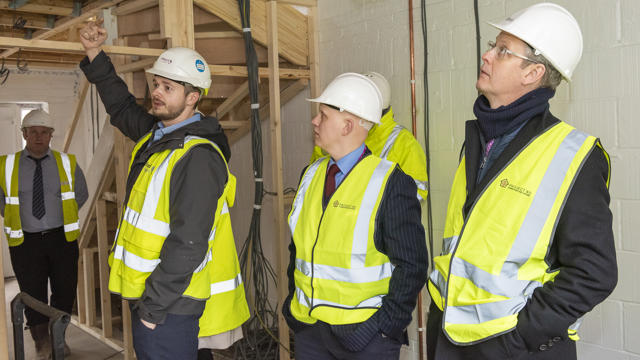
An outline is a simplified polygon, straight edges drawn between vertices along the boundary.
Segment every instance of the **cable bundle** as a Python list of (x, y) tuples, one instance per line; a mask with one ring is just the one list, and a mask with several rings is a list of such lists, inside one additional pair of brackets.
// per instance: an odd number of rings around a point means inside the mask
[(278, 357), (278, 338), (273, 334), (277, 334), (277, 315), (273, 306), (269, 301), (268, 293), (270, 283), (276, 283), (276, 276), (272, 266), (265, 257), (262, 247), (260, 230), (262, 201), (265, 193), (263, 183), (263, 157), (261, 123), (259, 116), (258, 62), (251, 33), (250, 16), (250, 0), (238, 0), (245, 46), (245, 54), (247, 65), (250, 98), (251, 102), (251, 130), (253, 166), (255, 182), (255, 190), (253, 210), (249, 233), (240, 253), (240, 262), (248, 296), (250, 300), (249, 305), (252, 311), (252, 316), (244, 325), (244, 338), (235, 344), (235, 355), (243, 359), (274, 359)]

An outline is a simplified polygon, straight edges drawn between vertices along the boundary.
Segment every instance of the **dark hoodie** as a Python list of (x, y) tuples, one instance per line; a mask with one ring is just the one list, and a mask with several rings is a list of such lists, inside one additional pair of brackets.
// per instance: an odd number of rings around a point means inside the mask
[[(205, 302), (181, 296), (191, 280), (191, 275), (205, 257), (218, 199), (222, 194), (227, 181), (227, 172), (225, 164), (217, 151), (206, 145), (201, 145), (193, 148), (181, 158), (172, 171), (170, 183), (170, 232), (163, 245), (160, 256), (161, 262), (146, 280), (145, 291), (134, 306), (140, 318), (155, 324), (163, 323), (167, 314), (199, 315), (204, 311)], [(109, 57), (102, 51), (91, 63), (85, 56), (80, 65), (88, 80), (95, 85), (107, 112), (111, 117), (111, 124), (119, 128), (122, 133), (136, 142), (147, 133), (156, 129), (158, 119), (136, 103), (134, 96), (130, 94), (126, 85), (117, 75)], [(201, 120), (187, 125), (163, 136), (148, 147), (144, 145), (134, 158), (128, 175), (125, 201), (126, 205), (133, 185), (146, 162), (152, 154), (166, 150), (182, 148), (185, 136), (192, 135), (206, 138), (216, 143), (228, 161), (230, 157), (230, 149), (226, 138), (216, 118), (203, 116)]]

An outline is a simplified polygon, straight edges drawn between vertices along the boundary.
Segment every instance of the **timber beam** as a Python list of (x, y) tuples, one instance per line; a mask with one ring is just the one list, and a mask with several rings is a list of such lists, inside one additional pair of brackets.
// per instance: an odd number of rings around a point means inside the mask
[[(92, 17), (99, 15), (103, 9), (114, 6), (123, 1), (124, 0), (112, 0), (104, 2), (97, 1), (86, 6), (82, 9), (82, 15), (75, 17), (65, 17), (57, 21), (54, 28), (50, 30), (42, 30), (34, 33), (33, 40), (41, 40), (49, 38), (57, 34), (71, 29), (80, 25)], [(13, 47), (0, 53), (0, 58), (5, 58), (19, 51), (19, 47)]]
[(130, 14), (156, 6), (158, 6), (159, 0), (134, 0), (125, 3), (115, 8), (111, 11), (112, 15), (118, 16)]
[(69, 6), (62, 6), (50, 4), (43, 3), (39, 3), (35, 1), (30, 1), (23, 5), (16, 8), (12, 6), (13, 1), (4, 0), (0, 0), (0, 10), (14, 10), (29, 13), (46, 14), (62, 16), (71, 16), (73, 8)]
[[(84, 53), (84, 47), (78, 42), (71, 42), (44, 40), (29, 40), (6, 37), (0, 37), (0, 47), (13, 47), (34, 50), (41, 50), (61, 52), (80, 53)], [(165, 50), (161, 49), (144, 48), (108, 45), (103, 45), (102, 48), (106, 53), (127, 55), (150, 56), (158, 56)]]

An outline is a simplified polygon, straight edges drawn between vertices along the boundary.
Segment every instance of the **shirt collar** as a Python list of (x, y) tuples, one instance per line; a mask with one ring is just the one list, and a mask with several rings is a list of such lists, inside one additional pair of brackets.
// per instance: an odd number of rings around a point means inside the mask
[(192, 123), (196, 122), (201, 120), (201, 114), (197, 111), (193, 116), (179, 123), (166, 127), (165, 128), (163, 122), (156, 122), (158, 128), (154, 131), (154, 135), (149, 144), (150, 146), (151, 143), (161, 139), (164, 136)]
[(359, 160), (361, 156), (365, 150), (365, 144), (363, 143), (357, 148), (337, 161), (330, 159), (329, 166), (335, 163), (337, 164), (339, 169), (341, 173), (346, 174), (354, 167)]
[(158, 122), (158, 130), (161, 130), (163, 134), (167, 134), (187, 125), (195, 122), (201, 120), (201, 114), (197, 111), (193, 116), (183, 121), (173, 125), (167, 127), (166, 128), (162, 122)]
[[(26, 157), (31, 155), (27, 148), (26, 147), (22, 150), (21, 157), (21, 158)], [(52, 157), (52, 151), (50, 147), (49, 148), (46, 154), (42, 157), (44, 157), (48, 155), (50, 156), (48, 157)]]

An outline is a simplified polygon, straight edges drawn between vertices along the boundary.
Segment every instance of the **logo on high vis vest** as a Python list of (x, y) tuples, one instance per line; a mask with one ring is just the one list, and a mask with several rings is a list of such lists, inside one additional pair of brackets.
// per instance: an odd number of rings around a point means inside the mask
[(500, 187), (518, 192), (526, 196), (530, 196), (531, 195), (531, 191), (523, 187), (514, 185), (509, 183), (508, 179), (502, 179), (500, 182)]
[(200, 72), (204, 72), (205, 70), (205, 65), (203, 61), (199, 59), (196, 59), (195, 63), (196, 69)]
[(356, 209), (356, 205), (352, 205), (341, 203), (337, 200), (336, 199), (333, 203), (333, 207), (335, 208), (339, 208), (351, 210), (355, 210)]

